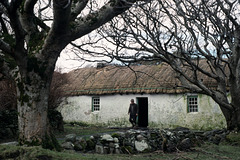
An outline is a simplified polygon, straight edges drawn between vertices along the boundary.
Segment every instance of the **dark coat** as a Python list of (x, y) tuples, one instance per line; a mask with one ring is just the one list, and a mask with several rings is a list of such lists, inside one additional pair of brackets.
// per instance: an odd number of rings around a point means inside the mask
[(132, 104), (130, 104), (128, 113), (131, 115), (135, 115), (138, 114), (139, 108), (138, 110), (138, 105), (134, 103)]

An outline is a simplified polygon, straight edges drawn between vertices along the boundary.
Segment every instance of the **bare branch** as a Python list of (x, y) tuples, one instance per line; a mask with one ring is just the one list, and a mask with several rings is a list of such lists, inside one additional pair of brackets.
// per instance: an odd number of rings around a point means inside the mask
[(5, 52), (9, 54), (12, 54), (12, 50), (13, 50), (10, 45), (6, 43), (2, 40), (0, 38), (0, 49)]
[(86, 16), (78, 19), (76, 22), (73, 22), (73, 25), (77, 27), (75, 28), (74, 28), (72, 32), (72, 36), (75, 38), (71, 40), (74, 40), (82, 36), (87, 34), (96, 29), (102, 25), (109, 21), (114, 17), (122, 13), (131, 7), (136, 1), (137, 0), (118, 0), (116, 1), (110, 1), (99, 9), (98, 11), (91, 13), (90, 13)]
[(74, 20), (76, 17), (77, 19), (77, 17), (82, 11), (86, 6), (89, 1), (90, 0), (84, 0), (80, 2), (79, 0), (77, 3), (75, 3), (73, 1), (73, 6), (74, 4), (71, 15), (71, 19)]

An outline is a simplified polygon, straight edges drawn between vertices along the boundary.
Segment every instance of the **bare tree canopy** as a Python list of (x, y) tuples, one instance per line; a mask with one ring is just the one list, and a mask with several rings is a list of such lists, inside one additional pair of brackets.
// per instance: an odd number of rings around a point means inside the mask
[(47, 118), (47, 111), (50, 85), (56, 62), (62, 50), (71, 42), (91, 32), (112, 19), (130, 8), (137, 0), (109, 0), (105, 2), (98, 0), (88, 1), (90, 0), (51, 0), (47, 1), (43, 0), (0, 0), (0, 7), (0, 67), (2, 72), (5, 76), (10, 77), (15, 80), (16, 84), (19, 118), (18, 116), (19, 126), (19, 140), (20, 144), (37, 145), (41, 145), (48, 148), (58, 148), (54, 140), (54, 136), (50, 133), (49, 124)]
[[(139, 5), (120, 15), (109, 23), (101, 27), (97, 32), (102, 36), (97, 39), (95, 44), (91, 41), (92, 48), (82, 45), (75, 46), (94, 55), (99, 54), (99, 50), (103, 50), (104, 56), (108, 56), (111, 61), (115, 59), (127, 64), (143, 60), (148, 61), (156, 60), (168, 63), (178, 74), (177, 78), (181, 81), (182, 86), (188, 89), (192, 92), (203, 93), (212, 97), (219, 105), (227, 121), (228, 129), (240, 129), (240, 46), (240, 5), (238, 1), (234, 0), (212, 0), (208, 1), (204, 0), (197, 1), (187, 0), (167, 0), (163, 1), (155, 0), (147, 4), (143, 5)], [(213, 79), (217, 82), (217, 89), (212, 89), (206, 86), (199, 77), (199, 73), (203, 74)], [(210, 69), (205, 70), (199, 66), (200, 60), (204, 60)], [(108, 45), (104, 47), (98, 44), (106, 41)], [(184, 71), (191, 70), (191, 74)], [(116, 46), (114, 47), (109, 47), (109, 44)]]

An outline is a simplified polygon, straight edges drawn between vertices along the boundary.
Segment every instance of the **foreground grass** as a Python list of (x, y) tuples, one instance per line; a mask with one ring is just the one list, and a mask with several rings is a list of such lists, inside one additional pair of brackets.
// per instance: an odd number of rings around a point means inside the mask
[(122, 154), (118, 155), (104, 155), (84, 153), (68, 152), (70, 151), (57, 152), (49, 150), (43, 149), (40, 147), (25, 147), (0, 145), (0, 159), (2, 160), (6, 159), (11, 160), (113, 160), (111, 159), (118, 160), (171, 160), (175, 159), (182, 160), (212, 160), (220, 159), (235, 160), (240, 160), (240, 146), (222, 145), (205, 144), (198, 148), (194, 148), (193, 151), (188, 152), (170, 153), (163, 153), (162, 151), (151, 153), (131, 155)]

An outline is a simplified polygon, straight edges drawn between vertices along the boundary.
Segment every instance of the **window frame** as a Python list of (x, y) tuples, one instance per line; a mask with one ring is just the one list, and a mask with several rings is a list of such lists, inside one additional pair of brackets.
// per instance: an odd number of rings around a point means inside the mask
[[(92, 112), (96, 112), (100, 111), (100, 97), (94, 96), (96, 97), (92, 97)], [(97, 102), (94, 100), (98, 100), (98, 104), (94, 102)], [(99, 109), (96, 109), (97, 108)]]
[[(199, 108), (198, 95), (192, 94), (194, 95), (187, 95), (187, 113), (198, 113), (199, 112)], [(192, 102), (196, 102), (196, 104), (190, 104), (190, 98), (198, 98)], [(193, 106), (190, 106), (191, 105)]]

